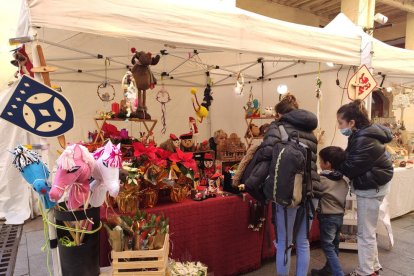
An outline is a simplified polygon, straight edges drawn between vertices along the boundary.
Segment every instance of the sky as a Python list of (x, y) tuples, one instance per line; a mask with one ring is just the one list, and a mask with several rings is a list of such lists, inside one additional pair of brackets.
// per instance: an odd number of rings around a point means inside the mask
[(10, 64), (10, 62), (13, 58), (10, 50), (15, 48), (8, 43), (9, 38), (15, 37), (15, 32), (16, 32), (19, 13), (20, 12), (21, 0), (0, 0), (0, 17), (1, 21), (0, 28), (0, 91), (7, 86), (8, 81), (13, 80), (13, 76), (17, 68)]

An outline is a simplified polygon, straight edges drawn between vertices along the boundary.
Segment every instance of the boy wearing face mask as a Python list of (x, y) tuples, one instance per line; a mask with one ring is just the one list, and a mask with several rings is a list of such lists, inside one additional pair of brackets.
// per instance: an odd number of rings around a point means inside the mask
[(357, 100), (348, 104), (342, 106), (337, 113), (338, 125), (340, 130), (343, 135), (348, 136), (347, 158), (337, 169), (350, 179), (352, 184), (352, 191), (356, 194), (357, 200), (357, 228), (358, 226), (357, 239), (359, 266), (353, 271), (346, 275), (355, 276), (378, 275), (382, 269), (378, 259), (378, 253), (376, 237), (376, 230), (380, 206), (385, 196), (390, 191), (390, 182), (393, 176), (393, 169), (391, 157), (385, 150), (385, 144), (392, 140), (392, 135), (389, 129), (380, 125), (375, 124), (371, 124), (366, 108), (361, 100)]

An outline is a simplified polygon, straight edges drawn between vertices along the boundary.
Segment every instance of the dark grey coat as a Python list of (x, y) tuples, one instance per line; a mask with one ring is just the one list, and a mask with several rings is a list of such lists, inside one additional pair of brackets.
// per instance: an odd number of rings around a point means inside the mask
[(312, 183), (319, 182), (319, 177), (316, 164), (317, 158), (317, 139), (313, 132), (317, 127), (317, 117), (312, 113), (305, 110), (297, 109), (283, 115), (279, 121), (272, 122), (269, 129), (266, 134), (263, 141), (257, 150), (252, 160), (247, 167), (240, 182), (245, 184), (245, 190), (258, 200), (265, 201), (265, 199), (262, 191), (265, 180), (269, 175), (269, 169), (275, 169), (270, 167), (272, 159), (273, 146), (277, 143), (281, 141), (281, 135), (278, 126), (281, 122), (289, 135), (296, 130), (299, 133), (300, 141), (308, 146), (312, 152)]

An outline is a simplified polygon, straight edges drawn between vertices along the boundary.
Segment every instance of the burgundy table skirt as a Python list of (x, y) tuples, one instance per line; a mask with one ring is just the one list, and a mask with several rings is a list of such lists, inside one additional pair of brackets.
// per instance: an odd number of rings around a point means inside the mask
[[(268, 207), (266, 224), (258, 233), (248, 229), (249, 215), (249, 195), (244, 202), (241, 196), (229, 196), (227, 197), (219, 197), (198, 202), (189, 199), (179, 203), (162, 204), (146, 211), (150, 213), (164, 213), (170, 220), (170, 238), (171, 242), (170, 257), (176, 260), (185, 261), (200, 261), (208, 266), (209, 272), (214, 272), (214, 276), (235, 275), (260, 268), (262, 259), (269, 258), (275, 255), (275, 250), (273, 245), (274, 235), (273, 225), (271, 221), (271, 211)], [(100, 258), (101, 266), (110, 266), (110, 248), (107, 237), (106, 231), (101, 229)], [(313, 227), (311, 237), (314, 241), (319, 232), (318, 227)], [(104, 221), (108, 210), (101, 208), (101, 216)]]

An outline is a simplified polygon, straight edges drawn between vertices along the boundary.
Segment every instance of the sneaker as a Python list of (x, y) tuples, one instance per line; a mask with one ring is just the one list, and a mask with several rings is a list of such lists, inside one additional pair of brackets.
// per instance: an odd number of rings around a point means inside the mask
[[(359, 274), (355, 271), (353, 271), (349, 273), (344, 276), (364, 276)], [(375, 276), (379, 275), (375, 272), (372, 274), (366, 276)]]
[(380, 268), (379, 270), (375, 271), (376, 275), (378, 275), (379, 276), (381, 271), (384, 269)]
[(319, 269), (312, 269), (311, 272), (311, 276), (332, 276), (332, 273), (330, 267), (326, 266), (322, 267), (324, 268), (317, 270)]

